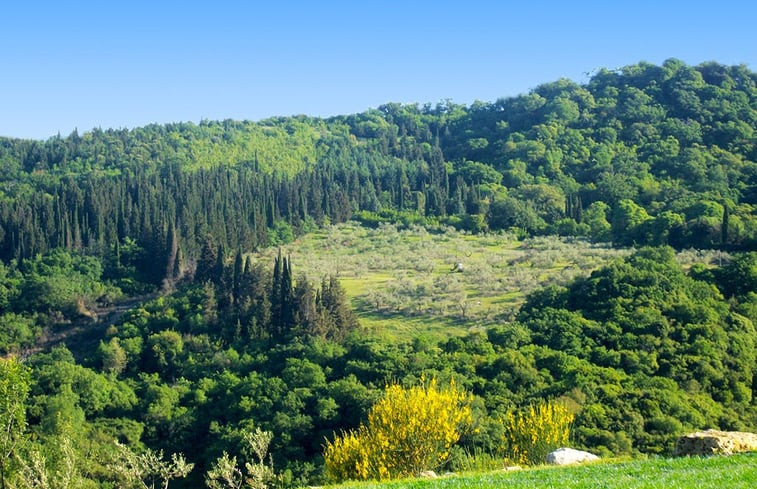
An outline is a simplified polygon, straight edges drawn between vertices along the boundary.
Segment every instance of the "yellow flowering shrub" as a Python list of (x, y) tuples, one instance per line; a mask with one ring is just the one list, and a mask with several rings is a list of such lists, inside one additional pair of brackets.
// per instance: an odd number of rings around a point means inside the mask
[(397, 384), (387, 386), (383, 397), (369, 411), (367, 425), (362, 425), (355, 431), (346, 432), (326, 444), (324, 455), (327, 475), (334, 480), (357, 479), (386, 479), (415, 475), (423, 470), (437, 468), (448, 459), (451, 447), (459, 440), (461, 433), (471, 422), (471, 396), (458, 388), (454, 382), (444, 389), (438, 386), (435, 378), (424, 385), (407, 389)]
[(520, 413), (509, 412), (502, 421), (504, 429), (504, 441), (506, 445), (506, 452), (510, 461), (517, 464), (530, 465), (544, 463), (547, 454), (555, 449), (565, 445), (569, 442), (570, 429), (574, 416), (564, 404), (551, 401), (539, 403), (536, 407), (532, 405)]

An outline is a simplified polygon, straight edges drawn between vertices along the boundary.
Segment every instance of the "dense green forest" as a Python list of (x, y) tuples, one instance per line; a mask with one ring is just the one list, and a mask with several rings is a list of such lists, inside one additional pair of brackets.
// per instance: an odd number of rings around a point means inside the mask
[[(388, 381), (412, 385), (429, 376), (455, 383), (474, 395), (473, 425), (451, 453), (449, 467), (457, 471), (471, 454), (502, 455), (502, 417), (510, 410), (555, 398), (575, 412), (574, 443), (601, 454), (668, 453), (682, 431), (712, 427), (747, 430), (757, 429), (755, 329), (757, 322), (757, 159), (757, 75), (744, 67), (709, 63), (694, 67), (671, 59), (660, 66), (642, 63), (614, 71), (599, 70), (585, 86), (564, 80), (542, 85), (523, 96), (464, 106), (447, 102), (432, 106), (390, 104), (359, 114), (322, 119), (295, 117), (253, 122), (224, 121), (150, 126), (132, 130), (98, 130), (40, 141), (0, 139), (0, 355), (24, 357), (23, 365), (0, 359), (0, 422), (9, 427), (0, 438), (0, 474), (17, 488), (34, 473), (69, 474), (86, 487), (118, 487), (120, 452), (182, 454), (195, 468), (181, 484), (198, 488), (215, 460), (226, 453), (245, 458), (245, 433), (258, 427), (272, 433), (271, 456), (282, 486), (322, 482), (324, 440), (360, 424)], [(530, 294), (513, 321), (439, 342), (416, 338), (398, 344), (364, 334), (336, 277), (300, 275), (296, 261), (280, 254), (272, 262), (252, 259), (251, 251), (292, 241), (299, 234), (351, 218), (367, 226), (420, 224), (433, 232), (449, 226), (472, 233), (508, 231), (523, 237), (552, 233), (640, 249), (566, 285), (546, 287)], [(709, 248), (729, 251), (726, 262), (681, 268), (673, 249)], [(78, 337), (64, 335), (75, 327), (85, 331)], [(57, 333), (67, 341), (52, 348)]]
[[(515, 228), (527, 234), (548, 233), (584, 236), (624, 244), (751, 249), (757, 239), (754, 210), (757, 199), (757, 174), (754, 129), (757, 125), (757, 75), (743, 66), (726, 67), (712, 62), (694, 68), (672, 59), (659, 66), (642, 63), (615, 71), (601, 70), (584, 86), (565, 80), (542, 85), (525, 95), (467, 107), (450, 103), (423, 106), (390, 104), (355, 115), (325, 119), (301, 117), (272, 119), (256, 123), (228, 121), (149, 126), (133, 130), (99, 130), (41, 141), (0, 139), (0, 259), (24, 259), (57, 247), (107, 254), (115, 243), (131, 238), (151, 257), (172, 255), (177, 242), (188, 262), (197, 257), (207, 234), (230, 251), (272, 244), (322, 222), (339, 222), (353, 217), (368, 223), (390, 220), (448, 224), (473, 231)], [(152, 282), (162, 272), (149, 258)]]
[[(113, 439), (134, 447), (182, 453), (196, 465), (188, 483), (196, 487), (210, 464), (225, 452), (244, 456), (244, 432), (256, 427), (273, 432), (272, 452), (275, 467), (287, 474), (287, 485), (321, 480), (323, 442), (344, 429), (355, 428), (390, 379), (412, 385), (425, 375), (456, 383), (474, 394), (474, 427), (452, 453), (451, 469), (472, 453), (502, 453), (502, 426), (498, 420), (511, 409), (554, 398), (575, 410), (574, 443), (601, 454), (670, 453), (676, 437), (685, 431), (711, 427), (752, 431), (757, 424), (754, 375), (757, 310), (757, 253), (742, 254), (721, 268), (694, 267), (687, 273), (676, 262), (671, 248), (645, 248), (565, 287), (551, 287), (531, 295), (515, 322), (435, 343), (420, 339), (407, 343), (390, 343), (362, 334), (345, 303), (343, 291), (333, 278), (314, 286), (302, 277), (292, 284), (292, 265), (284, 257), (267, 267), (231, 261), (206, 283), (186, 284), (172, 295), (159, 297), (127, 312), (88, 349), (71, 345), (77, 356), (62, 345), (26, 359), (32, 374), (25, 406), (30, 440), (47, 450), (52, 461), (63, 457), (55, 451), (61, 437), (74, 440), (80, 476), (105, 484), (118, 482), (108, 465), (115, 462)], [(11, 318), (25, 318), (25, 284), (14, 290), (8, 280), (3, 284), (20, 303)], [(62, 315), (77, 315), (75, 303), (62, 302)], [(83, 287), (97, 290), (98, 282), (82, 279)], [(38, 281), (36, 272), (29, 273), (29, 283)]]

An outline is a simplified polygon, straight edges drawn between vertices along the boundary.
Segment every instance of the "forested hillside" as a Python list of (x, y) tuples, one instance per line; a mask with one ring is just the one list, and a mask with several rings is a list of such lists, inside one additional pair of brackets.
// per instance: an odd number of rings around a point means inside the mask
[[(325, 482), (323, 446), (341, 432), (357, 429), (388, 383), (456, 385), (470, 395), (470, 427), (445, 455), (446, 468), (459, 471), (488, 459), (501, 465), (511, 449), (502, 420), (509, 414), (547, 400), (558, 402), (575, 417), (572, 443), (602, 454), (670, 453), (676, 435), (699, 428), (756, 430), (757, 252), (757, 75), (744, 67), (708, 63), (694, 68), (672, 59), (659, 66), (642, 63), (614, 71), (600, 70), (584, 86), (565, 80), (542, 85), (527, 94), (490, 103), (384, 106), (358, 114), (324, 119), (293, 117), (254, 122), (225, 121), (149, 126), (132, 130), (101, 130), (38, 141), (0, 139), (0, 416), (0, 472), (3, 487), (31, 487), (44, 477), (54, 487), (137, 487), (137, 461), (163, 457), (162, 478), (190, 475), (172, 485), (217, 487), (204, 474), (224, 460), (253, 462), (262, 438), (271, 433), (270, 453), (245, 468), (267, 474), (272, 462), (279, 488)], [(360, 327), (338, 276), (304, 270), (288, 253), (259, 253), (265, 247), (291, 243), (299, 234), (351, 219), (380, 232), (418, 225), (430, 241), (454, 233), (468, 240), (487, 239), (481, 250), (548, 233), (635, 249), (615, 253), (541, 289), (530, 283), (524, 305), (464, 334), (391, 341)], [(424, 271), (428, 289), (455, 281), (457, 290), (439, 290), (439, 297), (467, 297), (469, 281), (486, 288), (478, 267), (463, 281), (429, 261)], [(487, 268), (505, 274), (517, 267), (535, 268), (527, 247), (518, 245), (518, 254)], [(682, 267), (674, 250), (706, 247), (719, 260)], [(463, 331), (474, 311), (463, 309), (452, 318)], [(423, 287), (407, 279), (409, 297), (424, 297)], [(533, 278), (558, 274), (561, 260), (554, 258), (549, 275), (533, 269)], [(392, 313), (421, 310), (401, 304)]]
[[(99, 130), (41, 141), (0, 140), (0, 256), (5, 260), (25, 258), (56, 247), (107, 254), (115, 243), (131, 238), (151, 256), (169, 257), (178, 245), (186, 259), (195, 259), (208, 233), (227, 250), (244, 249), (275, 243), (324, 220), (339, 222), (354, 217), (369, 223), (392, 220), (447, 224), (473, 231), (516, 228), (527, 234), (552, 233), (583, 236), (625, 244), (669, 244), (675, 247), (753, 248), (757, 239), (754, 206), (757, 202), (757, 173), (754, 129), (757, 125), (757, 75), (743, 66), (726, 67), (712, 62), (694, 68), (672, 59), (659, 66), (642, 63), (615, 71), (601, 70), (584, 86), (565, 80), (542, 85), (525, 95), (467, 107), (450, 103), (423, 106), (390, 104), (363, 113), (323, 120), (304, 117), (272, 119), (256, 123), (228, 121), (152, 126), (131, 130)], [(149, 279), (160, 281), (157, 267)]]
[[(26, 458), (40, 449), (53, 469), (63, 462), (77, 467), (77, 477), (108, 485), (121, 480), (113, 467), (122, 463), (115, 439), (137, 451), (148, 449), (183, 453), (196, 466), (187, 483), (195, 488), (224, 451), (245, 458), (245, 433), (257, 428), (272, 432), (273, 465), (285, 474), (284, 486), (322, 480), (323, 444), (344, 430), (357, 427), (388, 381), (416, 384), (425, 376), (456, 384), (473, 394), (472, 428), (452, 451), (448, 469), (463, 470), (474, 456), (502, 462), (508, 446), (501, 419), (510, 411), (553, 398), (567, 406), (575, 416), (573, 443), (600, 454), (670, 453), (676, 437), (684, 432), (709, 427), (754, 431), (757, 421), (754, 374), (757, 309), (757, 253), (742, 254), (723, 268), (694, 267), (685, 274), (670, 249), (645, 248), (565, 287), (552, 287), (532, 294), (514, 322), (446, 340), (393, 343), (362, 333), (345, 303), (343, 291), (335, 279), (324, 279), (318, 286), (302, 277), (293, 283), (296, 265), (283, 258), (270, 265), (234, 262), (213, 270), (205, 284), (195, 284), (131, 310), (105, 330), (90, 349), (77, 349), (78, 359), (63, 345), (28, 358), (30, 392), (24, 403), (30, 446), (20, 445), (18, 455)], [(37, 306), (21, 302), (8, 317), (20, 318)], [(60, 452), (62, 440), (72, 443), (76, 451)]]

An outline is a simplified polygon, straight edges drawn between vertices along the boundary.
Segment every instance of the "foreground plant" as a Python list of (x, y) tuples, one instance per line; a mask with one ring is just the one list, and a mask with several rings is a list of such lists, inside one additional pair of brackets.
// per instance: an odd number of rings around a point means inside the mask
[(45, 454), (40, 447), (34, 447), (23, 457), (18, 458), (20, 469), (15, 487), (19, 489), (68, 489), (82, 487), (84, 481), (77, 463), (79, 461), (70, 436), (60, 436), (55, 445), (55, 454)]
[(124, 445), (117, 444), (120, 451), (120, 458), (112, 467), (115, 472), (123, 477), (129, 487), (140, 487), (144, 489), (168, 488), (169, 482), (173, 479), (186, 477), (195, 465), (187, 462), (182, 454), (172, 454), (170, 460), (166, 460), (162, 450), (156, 452), (149, 449), (139, 455)]
[(6, 359), (0, 358), (0, 489), (6, 489), (6, 472), (10, 472), (10, 464), (16, 453), (16, 449), (23, 438), (26, 426), (26, 409), (25, 402), (29, 392), (30, 376), (29, 370), (14, 357)]
[(324, 455), (327, 475), (333, 480), (358, 479), (386, 479), (417, 475), (420, 471), (439, 467), (449, 459), (450, 449), (459, 439), (462, 433), (471, 423), (471, 396), (457, 387), (453, 380), (448, 387), (440, 388), (434, 378), (426, 384), (407, 389), (397, 384), (387, 385), (383, 398), (369, 410), (367, 425), (361, 425), (357, 430), (346, 432), (326, 444)]
[(239, 468), (236, 457), (231, 457), (225, 452), (216, 461), (212, 468), (206, 473), (206, 484), (212, 489), (239, 489), (243, 484), (252, 489), (267, 489), (271, 487), (277, 487), (281, 481), (281, 477), (276, 474), (271, 459), (268, 455), (268, 449), (273, 437), (273, 433), (257, 428), (253, 431), (243, 431), (243, 437), (248, 449), (254, 455), (255, 461), (245, 463), (245, 471)]
[(544, 463), (547, 454), (557, 448), (565, 445), (569, 442), (570, 429), (574, 416), (565, 405), (554, 401), (542, 402), (535, 406), (532, 405), (522, 412), (509, 412), (503, 420), (504, 436), (509, 460), (516, 464), (532, 465)]

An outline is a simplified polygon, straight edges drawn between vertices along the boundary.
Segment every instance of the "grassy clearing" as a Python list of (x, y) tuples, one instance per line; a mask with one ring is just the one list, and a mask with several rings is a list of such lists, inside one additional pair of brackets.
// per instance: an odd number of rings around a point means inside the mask
[[(450, 229), (440, 232), (430, 232), (421, 227), (400, 230), (389, 224), (372, 230), (355, 223), (345, 223), (311, 233), (282, 248), (282, 252), (292, 257), (295, 274), (305, 273), (310, 281), (320, 281), (324, 276), (334, 275), (338, 277), (365, 329), (373, 334), (398, 341), (424, 335), (437, 338), (453, 334), (461, 334), (512, 320), (527, 294), (540, 287), (552, 284), (566, 284), (579, 276), (585, 276), (617, 257), (627, 255), (631, 250), (612, 248), (604, 244), (593, 244), (584, 240), (553, 237), (537, 237), (521, 240), (509, 234), (470, 235)], [(715, 264), (723, 257), (707, 251), (686, 250), (677, 255), (684, 267), (696, 263)], [(270, 265), (277, 250), (269, 249), (254, 257)], [(463, 272), (451, 271), (459, 262)]]
[[(305, 273), (309, 280), (318, 282), (323, 276), (334, 275), (340, 279), (364, 328), (374, 334), (396, 340), (409, 339), (421, 335), (439, 337), (451, 334), (462, 334), (468, 331), (511, 320), (527, 294), (536, 288), (550, 284), (565, 284), (579, 275), (586, 275), (615, 257), (627, 254), (628, 250), (619, 250), (578, 240), (571, 241), (553, 237), (540, 237), (520, 241), (510, 234), (471, 235), (450, 229), (435, 234), (420, 227), (402, 230), (390, 225), (384, 225), (377, 229), (366, 228), (354, 223), (346, 223), (312, 233), (281, 249), (283, 253), (292, 257), (295, 274)], [(255, 257), (270, 262), (277, 250), (271, 249)], [(452, 271), (458, 262), (462, 269), (461, 273)]]
[(435, 479), (412, 479), (386, 483), (348, 483), (331, 487), (335, 489), (474, 489), (502, 488), (515, 489), (540, 489), (555, 488), (578, 489), (657, 489), (680, 488), (713, 489), (744, 489), (757, 487), (757, 454), (753, 453), (726, 457), (653, 459), (614, 463), (600, 463), (584, 466), (560, 468), (537, 468), (515, 472), (496, 472), (446, 477)]

